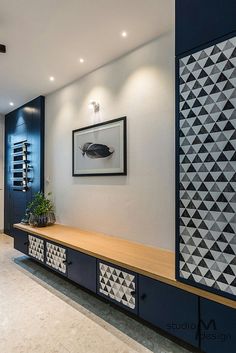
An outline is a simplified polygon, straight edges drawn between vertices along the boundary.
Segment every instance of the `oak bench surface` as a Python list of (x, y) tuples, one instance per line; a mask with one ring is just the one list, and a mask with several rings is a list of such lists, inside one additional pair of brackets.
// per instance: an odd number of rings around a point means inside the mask
[(84, 253), (126, 268), (133, 271), (168, 284), (200, 296), (236, 309), (236, 301), (228, 299), (201, 289), (180, 282), (175, 279), (175, 256), (174, 252), (167, 250), (153, 247), (130, 241), (120, 238), (99, 233), (86, 231), (76, 228), (58, 224), (48, 227), (38, 228), (20, 224), (15, 224), (14, 227), (28, 233), (34, 234), (73, 249), (80, 251)]

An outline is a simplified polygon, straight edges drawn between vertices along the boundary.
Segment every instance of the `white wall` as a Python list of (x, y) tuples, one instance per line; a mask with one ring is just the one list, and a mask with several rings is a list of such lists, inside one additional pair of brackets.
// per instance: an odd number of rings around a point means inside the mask
[[(62, 89), (46, 97), (46, 178), (50, 178), (50, 183), (46, 182), (46, 189), (53, 192), (56, 208), (57, 222), (80, 227), (84, 229), (93, 230), (164, 248), (174, 249), (175, 237), (174, 233), (175, 201), (174, 187), (175, 183), (174, 140), (174, 33), (168, 33), (121, 58), (95, 71)], [(99, 122), (120, 117), (127, 115), (128, 129), (128, 176), (96, 177), (72, 177), (72, 130)], [(88, 111), (88, 102), (93, 99), (99, 101), (101, 106), (101, 113), (95, 114)]]
[(3, 191), (4, 184), (4, 180), (3, 176), (4, 170), (4, 116), (0, 115), (0, 231), (2, 231), (4, 227), (4, 189)]

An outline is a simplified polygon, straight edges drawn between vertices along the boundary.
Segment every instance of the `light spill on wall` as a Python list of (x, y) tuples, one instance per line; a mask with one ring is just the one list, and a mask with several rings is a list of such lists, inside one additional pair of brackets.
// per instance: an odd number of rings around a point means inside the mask
[[(169, 33), (125, 56), (93, 72), (85, 77), (50, 95), (46, 99), (46, 179), (46, 189), (52, 191), (54, 196), (58, 222), (125, 238), (152, 245), (170, 249), (174, 249), (174, 213), (175, 207), (174, 182), (174, 124), (174, 38), (173, 33)], [(72, 130), (77, 128), (126, 115), (128, 120), (128, 176), (72, 178)], [(90, 100), (97, 100), (101, 106), (101, 111), (95, 115), (87, 109)]]

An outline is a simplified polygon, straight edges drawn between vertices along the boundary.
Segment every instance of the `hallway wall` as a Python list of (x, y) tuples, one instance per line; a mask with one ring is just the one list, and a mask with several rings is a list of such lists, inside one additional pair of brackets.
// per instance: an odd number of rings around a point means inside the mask
[[(128, 239), (173, 250), (175, 245), (175, 145), (174, 72), (174, 31), (166, 34), (111, 63), (104, 66), (46, 97), (45, 155), (46, 159), (45, 164), (46, 190), (52, 191), (56, 207), (57, 222), (118, 236)], [(72, 177), (72, 130), (96, 123), (116, 118), (127, 115), (128, 143), (128, 176)], [(89, 111), (88, 104), (91, 100), (100, 101), (101, 111), (97, 115)]]

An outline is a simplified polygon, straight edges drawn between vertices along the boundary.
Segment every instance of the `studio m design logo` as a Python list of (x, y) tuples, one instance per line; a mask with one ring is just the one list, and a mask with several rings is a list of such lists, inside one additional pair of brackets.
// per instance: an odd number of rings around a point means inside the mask
[(208, 321), (200, 320), (196, 334), (196, 338), (200, 338), (201, 342), (205, 340), (209, 340), (221, 342), (221, 343), (227, 341), (231, 340), (231, 334), (230, 334), (225, 331), (221, 331), (221, 329), (217, 328), (217, 325), (215, 319), (211, 319)]
[(231, 340), (231, 336), (228, 332), (224, 331), (223, 331), (219, 328), (217, 326), (215, 319), (211, 319), (207, 321), (203, 320), (199, 320), (198, 324), (194, 322), (173, 322), (167, 323), (166, 327), (168, 331), (172, 331), (173, 335), (174, 335), (176, 331), (190, 331), (194, 334), (196, 339), (201, 341), (208, 340), (216, 341), (220, 343)]

